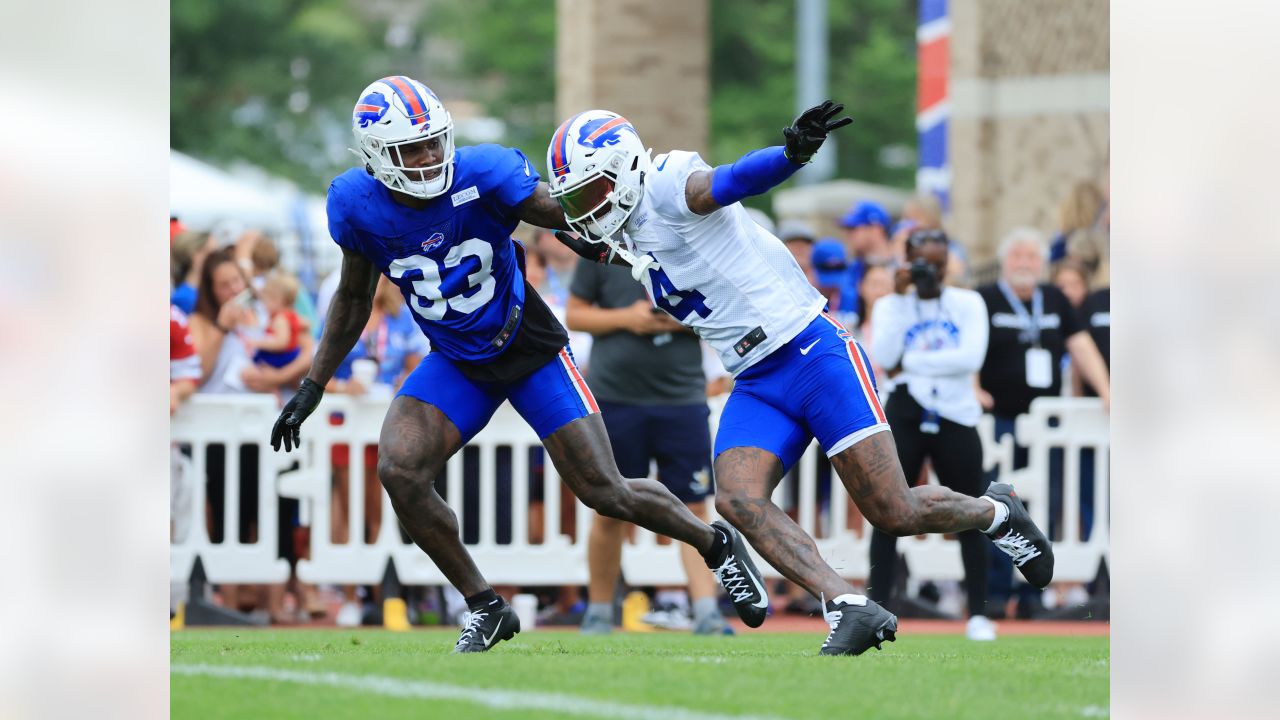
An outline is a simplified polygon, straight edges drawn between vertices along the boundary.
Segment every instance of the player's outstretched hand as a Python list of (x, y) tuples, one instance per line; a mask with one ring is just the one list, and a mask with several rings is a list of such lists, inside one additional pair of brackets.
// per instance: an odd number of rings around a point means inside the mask
[(285, 406), (273, 427), (271, 435), (271, 444), (274, 451), (279, 451), (282, 444), (286, 452), (290, 452), (293, 447), (300, 447), (300, 425), (315, 409), (321, 400), (324, 390), (320, 385), (309, 378), (304, 378), (297, 392)]
[(835, 103), (829, 100), (801, 113), (790, 127), (784, 129), (786, 157), (793, 162), (801, 164), (807, 163), (824, 142), (828, 134), (851, 123), (852, 119), (848, 117), (833, 120), (844, 108), (843, 104)]
[(592, 262), (607, 264), (611, 261), (614, 248), (606, 240), (592, 240), (560, 230), (555, 230), (555, 237), (581, 257)]

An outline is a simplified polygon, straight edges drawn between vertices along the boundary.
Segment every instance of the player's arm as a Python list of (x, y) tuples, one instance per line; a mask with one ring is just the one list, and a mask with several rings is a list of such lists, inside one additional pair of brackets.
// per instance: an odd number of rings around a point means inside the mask
[(852, 122), (848, 117), (832, 119), (843, 111), (843, 105), (827, 101), (804, 112), (788, 127), (783, 130), (785, 144), (751, 151), (731, 164), (692, 173), (688, 178), (685, 189), (685, 199), (690, 210), (699, 215), (706, 215), (751, 196), (762, 194), (785, 181), (811, 159), (813, 154), (820, 148), (829, 133)]
[(539, 182), (533, 192), (515, 208), (517, 217), (521, 220), (532, 225), (550, 229), (566, 230), (570, 229), (562, 209), (557, 201), (552, 198), (549, 193), (549, 186), (545, 183)]
[(338, 287), (331, 302), (323, 333), (317, 350), (311, 361), (311, 368), (302, 381), (298, 391), (285, 407), (272, 429), (271, 444), (277, 452), (282, 444), (287, 452), (294, 446), (299, 444), (299, 426), (319, 403), (325, 386), (359, 338), (370, 317), (378, 276), (377, 270), (369, 260), (356, 251), (343, 247), (343, 256)]

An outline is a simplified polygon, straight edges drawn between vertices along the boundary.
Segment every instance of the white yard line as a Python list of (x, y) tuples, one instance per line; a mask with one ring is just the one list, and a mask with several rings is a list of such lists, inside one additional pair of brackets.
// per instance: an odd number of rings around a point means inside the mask
[(498, 690), (382, 676), (344, 674), (332, 672), (309, 672), (268, 667), (198, 664), (180, 664), (169, 667), (171, 674), (298, 683), (339, 688), (394, 697), (468, 702), (502, 710), (545, 710), (568, 715), (595, 716), (633, 720), (781, 720), (774, 717), (710, 713), (676, 706), (627, 704), (556, 693), (515, 690)]

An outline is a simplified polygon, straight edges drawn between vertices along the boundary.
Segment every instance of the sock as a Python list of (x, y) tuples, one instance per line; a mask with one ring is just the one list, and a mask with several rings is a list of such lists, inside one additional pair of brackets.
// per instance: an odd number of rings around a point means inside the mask
[(722, 565), (728, 555), (731, 548), (731, 542), (729, 536), (723, 529), (713, 526), (714, 538), (712, 546), (703, 556), (709, 568), (714, 569)]
[(849, 593), (847, 593), (832, 598), (826, 605), (833, 608), (838, 604), (845, 604), (861, 606), (865, 606), (867, 602), (866, 596)]
[(590, 602), (586, 610), (585, 617), (600, 617), (612, 621), (613, 607), (611, 603), (607, 602)]
[(471, 596), (466, 597), (466, 601), (468, 608), (472, 611), (476, 611), (491, 606), (497, 606), (501, 604), (502, 600), (492, 588), (487, 588), (486, 590)]
[(721, 617), (719, 606), (715, 597), (706, 597), (694, 601), (693, 606), (693, 616), (696, 622), (708, 617)]
[(995, 511), (993, 522), (990, 527), (982, 532), (989, 535), (997, 530), (1009, 517), (1009, 509), (1007, 505), (988, 496), (985, 495), (980, 498), (987, 501), (993, 505)]

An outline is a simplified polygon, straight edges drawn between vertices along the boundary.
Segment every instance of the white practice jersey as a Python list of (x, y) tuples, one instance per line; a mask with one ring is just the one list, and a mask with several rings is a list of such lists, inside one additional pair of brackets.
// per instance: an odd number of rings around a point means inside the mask
[(656, 158), (644, 180), (644, 196), (624, 227), (624, 236), (631, 251), (654, 256), (662, 270), (646, 272), (641, 279), (655, 304), (692, 329), (713, 347), (727, 370), (735, 376), (799, 334), (821, 312), (827, 301), (810, 283), (783, 243), (753, 221), (739, 202), (704, 216), (693, 213), (686, 203), (685, 188), (690, 173), (712, 169), (694, 152), (674, 151)]

